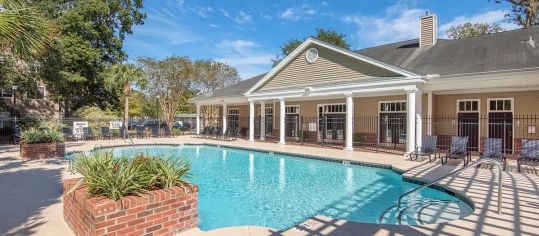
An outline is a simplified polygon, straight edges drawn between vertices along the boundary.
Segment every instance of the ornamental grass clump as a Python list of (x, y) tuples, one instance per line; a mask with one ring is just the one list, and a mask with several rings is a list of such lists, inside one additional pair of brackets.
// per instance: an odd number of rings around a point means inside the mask
[[(191, 164), (183, 159), (173, 158), (165, 158), (158, 156), (151, 156), (139, 154), (133, 158), (121, 157), (115, 157), (111, 152), (96, 152), (89, 155), (82, 154), (76, 157), (74, 161), (74, 170), (80, 173), (84, 178), (72, 188), (75, 189), (84, 183), (93, 196), (104, 196), (114, 200), (118, 200), (125, 196), (134, 195), (139, 195), (150, 190), (170, 188), (174, 186), (187, 187), (189, 183), (185, 178), (190, 177), (190, 170)], [(71, 190), (66, 194), (70, 194)]]
[(44, 143), (59, 142), (63, 142), (64, 140), (64, 135), (60, 131), (54, 130), (41, 130), (33, 128), (31, 128), (21, 133), (21, 140), (25, 143), (31, 144), (34, 143)]

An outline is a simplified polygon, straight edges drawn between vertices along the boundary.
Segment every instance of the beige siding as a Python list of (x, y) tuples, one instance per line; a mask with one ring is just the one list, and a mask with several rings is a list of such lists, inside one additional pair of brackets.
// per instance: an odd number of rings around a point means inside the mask
[(512, 92), (490, 93), (465, 94), (447, 95), (432, 95), (436, 97), (435, 115), (455, 115), (457, 112), (457, 100), (464, 99), (480, 99), (480, 110), (481, 115), (487, 115), (488, 111), (487, 100), (490, 98), (514, 98), (514, 114), (519, 115), (539, 115), (539, 91), (522, 91), (520, 92)]
[(261, 91), (294, 86), (311, 86), (316, 84), (355, 80), (364, 78), (381, 77), (394, 77), (399, 75), (395, 73), (341, 54), (325, 48), (317, 47), (319, 51), (319, 58), (312, 64), (307, 62), (305, 58), (305, 51), (294, 59), (284, 68), (258, 90)]

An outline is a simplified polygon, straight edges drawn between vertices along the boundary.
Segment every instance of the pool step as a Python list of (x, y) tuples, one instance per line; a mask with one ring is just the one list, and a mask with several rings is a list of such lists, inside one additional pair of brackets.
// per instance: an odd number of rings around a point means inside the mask
[(416, 225), (438, 223), (459, 219), (462, 214), (460, 202), (451, 200), (428, 200), (426, 201), (412, 202), (403, 204), (400, 209), (397, 209), (397, 205), (395, 205), (385, 211), (378, 220), (378, 224)]

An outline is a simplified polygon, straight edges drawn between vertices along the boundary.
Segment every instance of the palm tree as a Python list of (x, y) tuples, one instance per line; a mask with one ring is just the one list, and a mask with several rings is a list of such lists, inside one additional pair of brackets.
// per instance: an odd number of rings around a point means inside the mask
[[(132, 64), (118, 64), (114, 65), (108, 70), (105, 82), (106, 87), (114, 91), (120, 92), (120, 90), (123, 95), (124, 101), (124, 117), (123, 124), (126, 128), (128, 123), (129, 117), (129, 99), (132, 90), (132, 86), (144, 76), (143, 70)], [(123, 133), (126, 135), (127, 131)]]
[(0, 0), (0, 50), (11, 53), (20, 58), (26, 59), (35, 57), (38, 53), (42, 52), (52, 41), (52, 25), (49, 20), (42, 15), (37, 8), (29, 5), (28, 1), (16, 0)]

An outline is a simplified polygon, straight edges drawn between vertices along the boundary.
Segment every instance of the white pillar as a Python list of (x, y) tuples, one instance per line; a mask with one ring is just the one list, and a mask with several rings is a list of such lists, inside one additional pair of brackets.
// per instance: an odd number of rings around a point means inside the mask
[(353, 127), (354, 107), (353, 98), (351, 92), (350, 94), (346, 94), (346, 126), (345, 124), (346, 132), (345, 130), (346, 136), (346, 143), (345, 150), (352, 151), (353, 151)]
[(196, 104), (196, 134), (200, 134), (200, 105), (198, 104)]
[(223, 103), (222, 108), (223, 108), (222, 119), (222, 131), (223, 135), (226, 134), (227, 126), (227, 104)]
[(260, 106), (260, 140), (265, 140), (265, 133), (266, 129), (265, 118), (265, 102), (263, 101), (261, 101)]
[(409, 89), (411, 90), (406, 90), (407, 94), (407, 116), (406, 137), (406, 152), (409, 153), (414, 151), (415, 147), (415, 129), (416, 119), (415, 121), (416, 111), (415, 107), (416, 105), (416, 89)]
[(285, 102), (284, 98), (281, 98), (280, 101), (280, 108), (279, 119), (280, 123), (279, 130), (279, 143), (281, 144), (285, 144)]
[(427, 114), (428, 121), (427, 132), (428, 135), (432, 135), (433, 134), (432, 130), (433, 114), (433, 102), (432, 91), (428, 91), (428, 95)]
[(416, 126), (415, 131), (416, 129), (415, 137), (415, 141), (416, 147), (421, 147), (422, 141), (422, 125), (423, 121), (422, 116), (423, 118), (422, 107), (422, 91), (417, 90), (415, 94), (416, 94), (416, 105), (415, 109), (416, 113), (415, 119), (416, 117)]
[(254, 127), (255, 129), (254, 122), (255, 110), (254, 101), (250, 100), (252, 101), (249, 101), (249, 141), (254, 141)]

